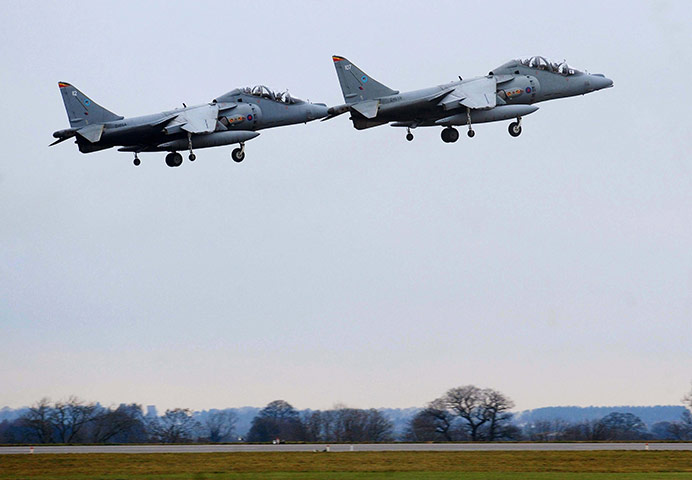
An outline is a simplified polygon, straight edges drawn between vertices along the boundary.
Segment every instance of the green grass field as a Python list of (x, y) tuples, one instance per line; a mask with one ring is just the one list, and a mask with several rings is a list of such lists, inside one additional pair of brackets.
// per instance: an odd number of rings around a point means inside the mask
[(64, 454), (0, 455), (0, 479), (81, 480), (91, 479), (118, 480), (170, 479), (219, 480), (253, 480), (257, 479), (278, 480), (339, 480), (354, 479), (371, 480), (408, 479), (437, 480), (447, 479), (484, 480), (535, 479), (539, 480), (580, 479), (614, 480), (619, 479), (692, 479), (692, 452), (658, 451), (597, 451), (593, 452), (355, 452), (333, 453), (170, 453), (158, 454)]

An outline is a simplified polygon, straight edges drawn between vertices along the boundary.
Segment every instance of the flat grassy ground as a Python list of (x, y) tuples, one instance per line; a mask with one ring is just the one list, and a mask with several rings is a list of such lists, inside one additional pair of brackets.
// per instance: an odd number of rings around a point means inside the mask
[(0, 479), (83, 480), (87, 479), (122, 480), (166, 479), (247, 480), (263, 479), (272, 480), (343, 480), (347, 479), (380, 480), (388, 479), (405, 480), (413, 479), (430, 480), (455, 479), (471, 480), (520, 479), (554, 480), (565, 479), (571, 480), (592, 479), (602, 480), (679, 479), (692, 479), (692, 452), (662, 451), (598, 451), (594, 452), (369, 452), (317, 453), (173, 453), (151, 454), (62, 454), (0, 455)]

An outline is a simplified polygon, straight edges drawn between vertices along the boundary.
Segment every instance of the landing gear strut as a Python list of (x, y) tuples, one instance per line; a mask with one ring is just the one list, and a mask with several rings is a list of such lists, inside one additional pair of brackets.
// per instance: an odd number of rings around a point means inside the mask
[(135, 151), (134, 157), (134, 161), (133, 162), (135, 166), (139, 166), (141, 162), (139, 158), (138, 159), (138, 155)]
[(183, 158), (181, 154), (174, 152), (170, 152), (172, 153), (167, 154), (165, 158), (166, 164), (170, 167), (178, 167), (182, 164), (183, 160)]
[(189, 131), (188, 133), (188, 143), (189, 157), (188, 157), (190, 161), (194, 161), (196, 159), (196, 155), (193, 153), (192, 146), (192, 135)]
[(459, 131), (452, 127), (447, 127), (442, 130), (441, 135), (443, 142), (448, 143), (453, 143), (457, 141), (459, 137)]
[(238, 148), (234, 149), (231, 153), (231, 157), (234, 161), (238, 163), (243, 161), (245, 157), (245, 153), (244, 151), (245, 145), (244, 143), (240, 143), (240, 148)]
[(521, 121), (521, 117), (517, 117), (517, 122), (513, 122), (509, 125), (508, 129), (509, 133), (512, 137), (518, 137), (522, 132)]
[(412, 133), (411, 132), (410, 127), (407, 127), (407, 131), (406, 140), (408, 141), (412, 141), (414, 137)]
[(475, 131), (474, 131), (472, 126), (470, 108), (467, 108), (467, 122), (469, 130), (468, 130), (467, 134), (469, 138), (473, 138), (475, 135)]

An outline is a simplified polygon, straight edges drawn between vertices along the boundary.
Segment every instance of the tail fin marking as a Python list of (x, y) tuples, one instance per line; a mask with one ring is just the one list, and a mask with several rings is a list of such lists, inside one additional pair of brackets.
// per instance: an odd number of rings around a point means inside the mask
[(370, 77), (357, 67), (345, 58), (340, 56), (332, 56), (337, 74), (346, 103), (351, 104), (367, 100), (371, 100), (399, 93), (393, 90)]
[(65, 82), (58, 82), (59, 87), (71, 127), (75, 128), (82, 127), (93, 124), (100, 124), (111, 121), (120, 120), (124, 118), (102, 107), (84, 94), (75, 87)]

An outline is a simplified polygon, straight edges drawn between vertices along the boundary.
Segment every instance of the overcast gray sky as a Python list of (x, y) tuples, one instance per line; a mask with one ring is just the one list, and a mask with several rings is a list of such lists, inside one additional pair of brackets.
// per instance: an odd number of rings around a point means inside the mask
[[(45, 395), (57, 400), (71, 394), (105, 403), (134, 402), (195, 409), (263, 404), (282, 397), (299, 408), (328, 408), (338, 401), (354, 407), (420, 406), (452, 387), (471, 383), (501, 390), (515, 400), (519, 409), (549, 405), (678, 404), (692, 377), (692, 178), (689, 85), (692, 69), (689, 1), (478, 2), (6, 2), (0, 21), (0, 83), (4, 94), (0, 124), (0, 405), (25, 406)], [(482, 74), (512, 58), (539, 54), (612, 77), (616, 88), (544, 104), (525, 120), (522, 137), (510, 138), (506, 123), (478, 125), (476, 138), (444, 145), (438, 129), (417, 129), (414, 142), (404, 140), (405, 131), (385, 126), (357, 132), (347, 118), (268, 130), (247, 144), (245, 163), (236, 164), (229, 159), (230, 147), (197, 151), (198, 160), (176, 169), (165, 167), (162, 154), (142, 154), (142, 166), (134, 168), (131, 155), (113, 150), (84, 155), (70, 141), (48, 149), (53, 131), (69, 126), (56, 82), (68, 80), (110, 110), (129, 117), (207, 101), (233, 88), (260, 83), (332, 105), (343, 101), (330, 55), (341, 54), (386, 85), (403, 91)]]

